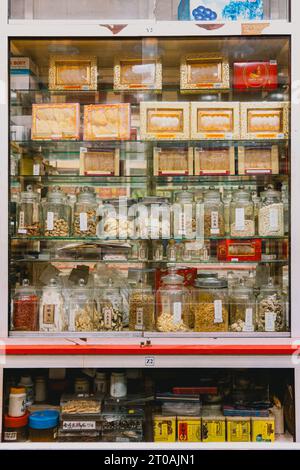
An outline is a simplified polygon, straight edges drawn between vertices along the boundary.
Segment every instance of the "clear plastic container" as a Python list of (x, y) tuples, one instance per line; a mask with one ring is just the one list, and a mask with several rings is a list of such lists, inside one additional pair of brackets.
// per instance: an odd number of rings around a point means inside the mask
[(176, 201), (172, 208), (172, 231), (173, 237), (177, 239), (184, 238), (191, 239), (195, 238), (196, 230), (196, 205), (194, 200), (194, 196), (193, 192), (187, 190), (185, 185), (180, 192), (176, 193)]
[(97, 219), (97, 210), (98, 204), (96, 200), (96, 195), (93, 188), (83, 187), (80, 191), (77, 196), (77, 201), (75, 205), (74, 211), (74, 215), (73, 230), (75, 236), (86, 237), (96, 237)]
[(220, 192), (212, 187), (204, 194), (204, 233), (205, 237), (221, 237), (225, 235), (225, 226), (224, 209), (224, 205), (221, 199)]
[(39, 298), (36, 291), (34, 287), (30, 286), (29, 279), (24, 279), (21, 287), (16, 288), (15, 293), (13, 297), (13, 308), (12, 317), (13, 329), (19, 331), (39, 331)]
[(44, 229), (44, 235), (51, 237), (67, 237), (70, 235), (71, 221), (71, 208), (66, 201), (66, 197), (59, 187), (54, 187), (52, 191), (49, 191), (47, 198), (47, 201), (42, 204), (43, 215)]
[(262, 199), (260, 204), (258, 220), (259, 220), (259, 226), (258, 230), (260, 236), (284, 236), (284, 205), (281, 199), (281, 192), (273, 190), (275, 189), (270, 185), (267, 190), (262, 193), (261, 196)]
[(129, 329), (132, 331), (153, 331), (155, 324), (155, 296), (152, 287), (140, 281), (136, 287), (131, 290), (129, 297)]
[(254, 293), (252, 288), (245, 285), (243, 281), (232, 289), (230, 297), (230, 330), (234, 332), (251, 332), (255, 331), (256, 327), (255, 323), (256, 319), (256, 303)]
[(34, 192), (31, 186), (27, 186), (26, 191), (22, 192), (20, 196), (20, 201), (17, 205), (17, 232), (18, 236), (39, 236), (41, 233), (41, 219), (40, 196), (38, 193)]
[(192, 318), (190, 310), (190, 294), (188, 289), (184, 285), (184, 278), (172, 271), (170, 274), (162, 278), (162, 286), (157, 290), (156, 299), (156, 324), (158, 331), (165, 332), (172, 332), (189, 331), (192, 326)]
[(112, 279), (109, 279), (108, 283), (100, 289), (99, 296), (97, 300), (97, 313), (95, 319), (95, 329), (98, 331), (121, 331), (123, 327), (123, 299), (120, 291), (120, 287), (114, 284)]
[(264, 332), (281, 332), (286, 330), (286, 297), (283, 293), (279, 285), (275, 285), (271, 277), (267, 285), (262, 286), (259, 296), (257, 298), (257, 331)]
[(65, 308), (65, 303), (61, 288), (58, 283), (55, 279), (51, 279), (48, 285), (43, 288), (40, 307), (40, 331), (47, 332), (59, 332), (67, 330), (68, 324)]
[(237, 191), (233, 194), (233, 200), (230, 207), (230, 233), (232, 237), (251, 237), (255, 235), (255, 228), (254, 205), (251, 199), (251, 194), (242, 187)]
[(194, 319), (194, 330), (197, 332), (227, 332), (228, 330), (229, 315), (228, 294), (228, 285), (226, 279), (218, 279), (216, 274), (205, 274), (196, 279), (193, 292), (192, 304), (192, 308)]
[(80, 279), (77, 286), (74, 289), (70, 296), (69, 319), (69, 331), (93, 331), (94, 329), (95, 313), (96, 315), (95, 303), (93, 294), (93, 290), (86, 286), (84, 279)]

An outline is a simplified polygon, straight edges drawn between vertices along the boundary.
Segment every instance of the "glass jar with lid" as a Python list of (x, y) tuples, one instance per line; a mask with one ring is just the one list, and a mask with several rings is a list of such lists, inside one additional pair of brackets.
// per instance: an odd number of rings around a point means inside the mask
[(92, 289), (86, 285), (85, 279), (79, 279), (78, 284), (74, 289), (70, 296), (69, 319), (69, 331), (84, 331), (86, 332), (94, 330), (94, 322), (96, 310), (94, 297)]
[(39, 236), (41, 233), (41, 216), (40, 201), (40, 197), (39, 193), (33, 191), (32, 186), (28, 185), (25, 192), (21, 192), (20, 199), (17, 205), (17, 232), (19, 236)]
[(129, 327), (131, 331), (153, 331), (155, 322), (155, 298), (152, 287), (140, 280), (137, 285), (133, 287), (129, 295)]
[(88, 237), (96, 237), (97, 213), (97, 209), (98, 205), (96, 199), (96, 195), (94, 189), (87, 187), (82, 187), (77, 195), (77, 199), (74, 210), (74, 219), (73, 228), (75, 236)]
[(233, 332), (251, 332), (255, 331), (255, 326), (256, 302), (254, 293), (252, 287), (246, 286), (244, 281), (242, 281), (233, 287), (230, 296), (230, 330)]
[(217, 275), (213, 273), (204, 273), (206, 274), (199, 277), (195, 280), (192, 302), (192, 309), (195, 323), (194, 330), (197, 332), (228, 332), (229, 313), (228, 290), (227, 280), (223, 279), (218, 279)]
[(120, 291), (120, 287), (114, 284), (112, 279), (109, 279), (107, 284), (101, 288), (97, 302), (97, 313), (95, 327), (97, 331), (121, 331), (123, 327), (123, 299)]
[(255, 228), (254, 205), (251, 199), (251, 195), (249, 191), (245, 190), (245, 188), (241, 186), (233, 195), (233, 199), (230, 206), (230, 233), (232, 237), (251, 237), (255, 235)]
[(42, 206), (43, 211), (44, 231), (45, 236), (56, 237), (67, 237), (70, 235), (71, 219), (71, 208), (66, 201), (66, 198), (63, 192), (59, 187), (56, 186), (48, 193), (46, 202)]
[(58, 283), (56, 279), (51, 279), (48, 285), (46, 285), (43, 289), (40, 306), (40, 331), (47, 332), (57, 332), (66, 331), (68, 326), (65, 311), (64, 299), (63, 297), (61, 288)]
[(223, 202), (222, 202), (219, 190), (215, 189), (214, 187), (210, 187), (208, 191), (205, 192), (204, 197), (204, 233), (205, 237), (221, 237), (225, 235), (225, 230), (224, 207)]
[(172, 208), (172, 231), (174, 239), (179, 239), (184, 238), (191, 239), (195, 238), (196, 230), (196, 205), (194, 199), (194, 193), (188, 190), (187, 186), (183, 186), (181, 191), (176, 194), (175, 199), (175, 203)]
[(190, 292), (184, 285), (184, 278), (176, 273), (173, 269), (170, 273), (162, 278), (162, 286), (157, 290), (156, 297), (156, 324), (158, 331), (165, 332), (180, 332), (189, 331), (193, 323), (190, 308)]
[(285, 331), (286, 323), (286, 298), (279, 285), (275, 285), (271, 277), (268, 282), (268, 283), (262, 286), (259, 294), (257, 298), (257, 331), (264, 332), (280, 332)]
[(281, 192), (274, 190), (274, 187), (270, 185), (261, 195), (261, 201), (259, 209), (259, 236), (284, 236), (284, 206), (281, 199)]
[(13, 298), (13, 308), (12, 317), (13, 329), (19, 331), (38, 331), (39, 327), (39, 298), (35, 288), (31, 286), (28, 279), (24, 279), (21, 287), (17, 287)]

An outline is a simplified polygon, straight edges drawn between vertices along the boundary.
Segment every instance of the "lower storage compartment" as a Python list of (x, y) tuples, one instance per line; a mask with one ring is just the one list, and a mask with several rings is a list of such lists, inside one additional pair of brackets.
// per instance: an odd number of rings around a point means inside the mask
[(294, 369), (206, 369), (200, 368), (180, 369), (78, 369), (72, 368), (46, 369), (4, 369), (2, 442), (85, 442), (138, 443), (145, 442), (166, 443), (208, 443), (213, 442), (270, 443), (286, 439), (293, 441), (295, 433)]

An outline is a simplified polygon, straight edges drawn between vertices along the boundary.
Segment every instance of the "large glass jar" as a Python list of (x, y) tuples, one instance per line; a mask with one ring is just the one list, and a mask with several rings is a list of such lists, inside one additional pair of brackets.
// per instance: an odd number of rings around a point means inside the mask
[(192, 302), (192, 309), (194, 317), (194, 330), (197, 332), (227, 332), (228, 330), (229, 313), (228, 300), (228, 287), (226, 279), (218, 279), (216, 275), (212, 274), (209, 276), (202, 276), (195, 280)]
[(250, 193), (241, 186), (233, 195), (233, 200), (230, 207), (230, 233), (232, 237), (251, 237), (255, 235), (255, 228), (254, 205)]
[(110, 200), (104, 201), (103, 205), (99, 205), (99, 214), (100, 220), (96, 230), (100, 239), (135, 239), (134, 223), (135, 211), (131, 206), (136, 202), (125, 197), (117, 200)]
[(20, 201), (17, 205), (17, 230), (18, 236), (39, 236), (41, 233), (41, 219), (40, 200), (40, 196), (38, 193), (34, 192), (31, 186), (27, 186), (26, 191), (22, 192), (20, 196)]
[(230, 330), (233, 332), (253, 332), (255, 329), (255, 325), (256, 303), (254, 293), (252, 288), (245, 285), (244, 281), (241, 281), (238, 285), (234, 286), (231, 292), (230, 299)]
[(51, 279), (48, 285), (43, 288), (40, 306), (40, 331), (49, 332), (59, 332), (67, 330), (67, 321), (65, 313), (65, 309), (64, 300), (61, 289), (58, 283), (55, 279)]
[(188, 289), (184, 285), (184, 278), (172, 271), (170, 274), (162, 278), (162, 285), (158, 290), (156, 294), (156, 314), (157, 316), (156, 323), (158, 331), (165, 332), (171, 332), (188, 331), (193, 324), (190, 309), (190, 294)]
[(39, 327), (39, 298), (34, 287), (30, 286), (28, 279), (24, 279), (21, 287), (16, 288), (15, 294), (13, 298), (13, 308), (12, 317), (13, 329), (19, 331), (38, 331)]
[(123, 327), (123, 299), (120, 291), (120, 287), (113, 284), (112, 279), (109, 279), (108, 284), (100, 289), (99, 297), (97, 300), (97, 312), (95, 326), (96, 331), (121, 331)]
[(281, 194), (279, 191), (275, 191), (273, 187), (269, 186), (267, 190), (261, 194), (262, 199), (259, 210), (259, 236), (284, 236), (284, 206), (281, 199)]
[(214, 188), (210, 188), (204, 195), (204, 233), (205, 237), (221, 237), (225, 235), (224, 205), (221, 199), (220, 192)]
[(52, 191), (49, 191), (46, 202), (42, 206), (43, 211), (44, 231), (45, 236), (56, 237), (67, 237), (70, 235), (71, 219), (71, 207), (67, 204), (65, 195), (64, 194), (59, 187), (54, 187)]
[(262, 286), (260, 293), (257, 298), (257, 330), (261, 332), (280, 332), (285, 331), (286, 323), (286, 299), (280, 287), (280, 286), (274, 284), (272, 278), (270, 278), (268, 284)]
[(78, 284), (74, 289), (70, 297), (69, 320), (69, 331), (85, 331), (85, 332), (94, 330), (94, 323), (95, 315), (96, 311), (94, 298), (92, 288), (87, 287), (84, 279), (79, 279)]
[(176, 193), (176, 200), (174, 205), (173, 203), (172, 214), (172, 222), (173, 236), (175, 239), (184, 238), (191, 239), (195, 238), (196, 230), (196, 205), (194, 201), (194, 197), (193, 192), (187, 190), (187, 187), (184, 186), (180, 192)]
[(83, 187), (80, 191), (77, 196), (77, 201), (75, 205), (74, 212), (74, 223), (73, 228), (75, 236), (88, 237), (96, 237), (97, 209), (98, 205), (96, 199), (96, 195), (93, 188)]
[(131, 331), (153, 331), (155, 320), (155, 298), (152, 287), (140, 281), (137, 286), (132, 289), (130, 293), (129, 300), (129, 327)]

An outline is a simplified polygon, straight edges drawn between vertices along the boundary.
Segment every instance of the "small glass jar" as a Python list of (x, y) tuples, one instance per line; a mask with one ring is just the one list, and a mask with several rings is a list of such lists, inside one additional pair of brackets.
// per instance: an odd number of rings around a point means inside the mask
[(37, 403), (42, 403), (46, 402), (47, 396), (47, 385), (45, 376), (37, 376), (35, 380), (34, 388), (35, 392), (35, 397), (34, 401)]
[(55, 410), (44, 410), (42, 411), (36, 411), (30, 414), (29, 419), (29, 440), (32, 442), (52, 442), (56, 441), (57, 437), (58, 426), (59, 420), (59, 412)]
[(129, 329), (132, 331), (153, 331), (155, 323), (155, 297), (151, 286), (143, 283), (141, 280), (136, 287), (131, 290), (129, 297)]
[(119, 398), (126, 397), (127, 393), (127, 381), (126, 376), (124, 372), (112, 372), (111, 376), (110, 385), (110, 395), (115, 398)]
[(173, 237), (177, 239), (185, 238), (187, 239), (191, 239), (195, 238), (196, 230), (196, 205), (194, 201), (194, 196), (193, 192), (187, 190), (185, 185), (180, 192), (176, 193), (176, 201), (172, 208), (172, 229)]
[(149, 248), (148, 250), (148, 245), (147, 241), (139, 241), (138, 254), (138, 260), (141, 261), (148, 261), (148, 254)]
[(192, 309), (194, 317), (194, 330), (197, 332), (227, 332), (228, 330), (229, 315), (228, 294), (228, 285), (226, 279), (218, 279), (216, 274), (207, 274), (196, 279), (194, 286), (192, 302)]
[(233, 195), (233, 200), (230, 206), (230, 235), (233, 237), (251, 237), (255, 235), (255, 228), (254, 205), (251, 199), (251, 194), (242, 187), (240, 187)]
[(223, 237), (225, 234), (224, 206), (219, 191), (212, 187), (204, 194), (204, 233), (205, 237)]
[(34, 192), (31, 186), (27, 186), (26, 191), (22, 192), (20, 196), (20, 201), (17, 205), (17, 232), (18, 236), (39, 236), (41, 233), (41, 217), (40, 200), (40, 196), (38, 193)]
[(74, 289), (70, 297), (69, 320), (69, 331), (81, 331), (90, 332), (94, 330), (95, 313), (95, 304), (92, 290), (86, 286), (84, 279), (79, 279), (78, 284)]
[(23, 416), (17, 417), (13, 417), (6, 415), (4, 417), (4, 431), (3, 438), (4, 442), (26, 442), (28, 438), (28, 422), (29, 414), (27, 411)]
[(97, 371), (96, 372), (93, 386), (94, 390), (94, 393), (99, 393), (106, 394), (108, 391), (108, 381), (106, 373)]
[(153, 260), (157, 262), (159, 261), (163, 261), (164, 255), (164, 247), (162, 242), (160, 241), (154, 241), (152, 246), (152, 250)]
[(79, 377), (75, 379), (74, 386), (74, 390), (75, 394), (89, 394), (90, 386), (89, 381), (87, 378), (83, 378)]
[(33, 156), (23, 151), (20, 157), (19, 164), (19, 175), (22, 176), (32, 176), (33, 174)]
[(75, 205), (74, 212), (74, 221), (73, 230), (75, 236), (86, 237), (96, 237), (97, 219), (97, 209), (98, 205), (96, 199), (96, 195), (93, 189), (88, 187), (83, 187), (77, 196), (77, 201)]
[(58, 283), (55, 279), (51, 279), (48, 285), (43, 288), (40, 307), (40, 331), (49, 332), (57, 332), (66, 331), (68, 326), (67, 321), (65, 310), (64, 300), (61, 289)]
[(232, 289), (230, 297), (230, 330), (233, 332), (251, 332), (255, 331), (255, 320), (256, 306), (254, 293), (252, 288), (245, 285), (243, 281)]
[(190, 309), (190, 297), (189, 290), (184, 285), (184, 278), (174, 272), (172, 272), (162, 278), (162, 286), (157, 290), (156, 297), (156, 324), (158, 331), (165, 332), (170, 332), (189, 331), (192, 325), (192, 319)]
[(280, 332), (285, 331), (286, 325), (286, 298), (281, 289), (280, 286), (274, 284), (272, 278), (270, 278), (268, 284), (261, 287), (261, 291), (257, 298), (257, 331), (264, 332)]
[(13, 299), (12, 326), (15, 331), (39, 331), (39, 298), (37, 294), (35, 289), (31, 286), (28, 279), (24, 279), (21, 287), (16, 288), (16, 290)]
[(171, 239), (168, 243), (166, 251), (167, 253), (167, 260), (170, 262), (176, 262), (179, 257), (180, 251), (180, 244), (175, 241), (176, 240)]
[(43, 215), (44, 229), (44, 235), (51, 237), (67, 237), (70, 235), (71, 219), (71, 207), (67, 204), (65, 195), (64, 194), (59, 187), (54, 187), (52, 191), (49, 191), (46, 202), (42, 204)]
[(261, 194), (262, 199), (260, 204), (259, 213), (259, 227), (258, 231), (260, 236), (284, 236), (284, 206), (281, 199), (281, 194), (279, 191), (275, 191), (273, 187), (269, 185), (268, 189)]
[(112, 279), (109, 279), (108, 284), (102, 287), (99, 297), (97, 301), (97, 317), (95, 327), (97, 331), (121, 331), (123, 327), (123, 301), (119, 286), (114, 286)]

